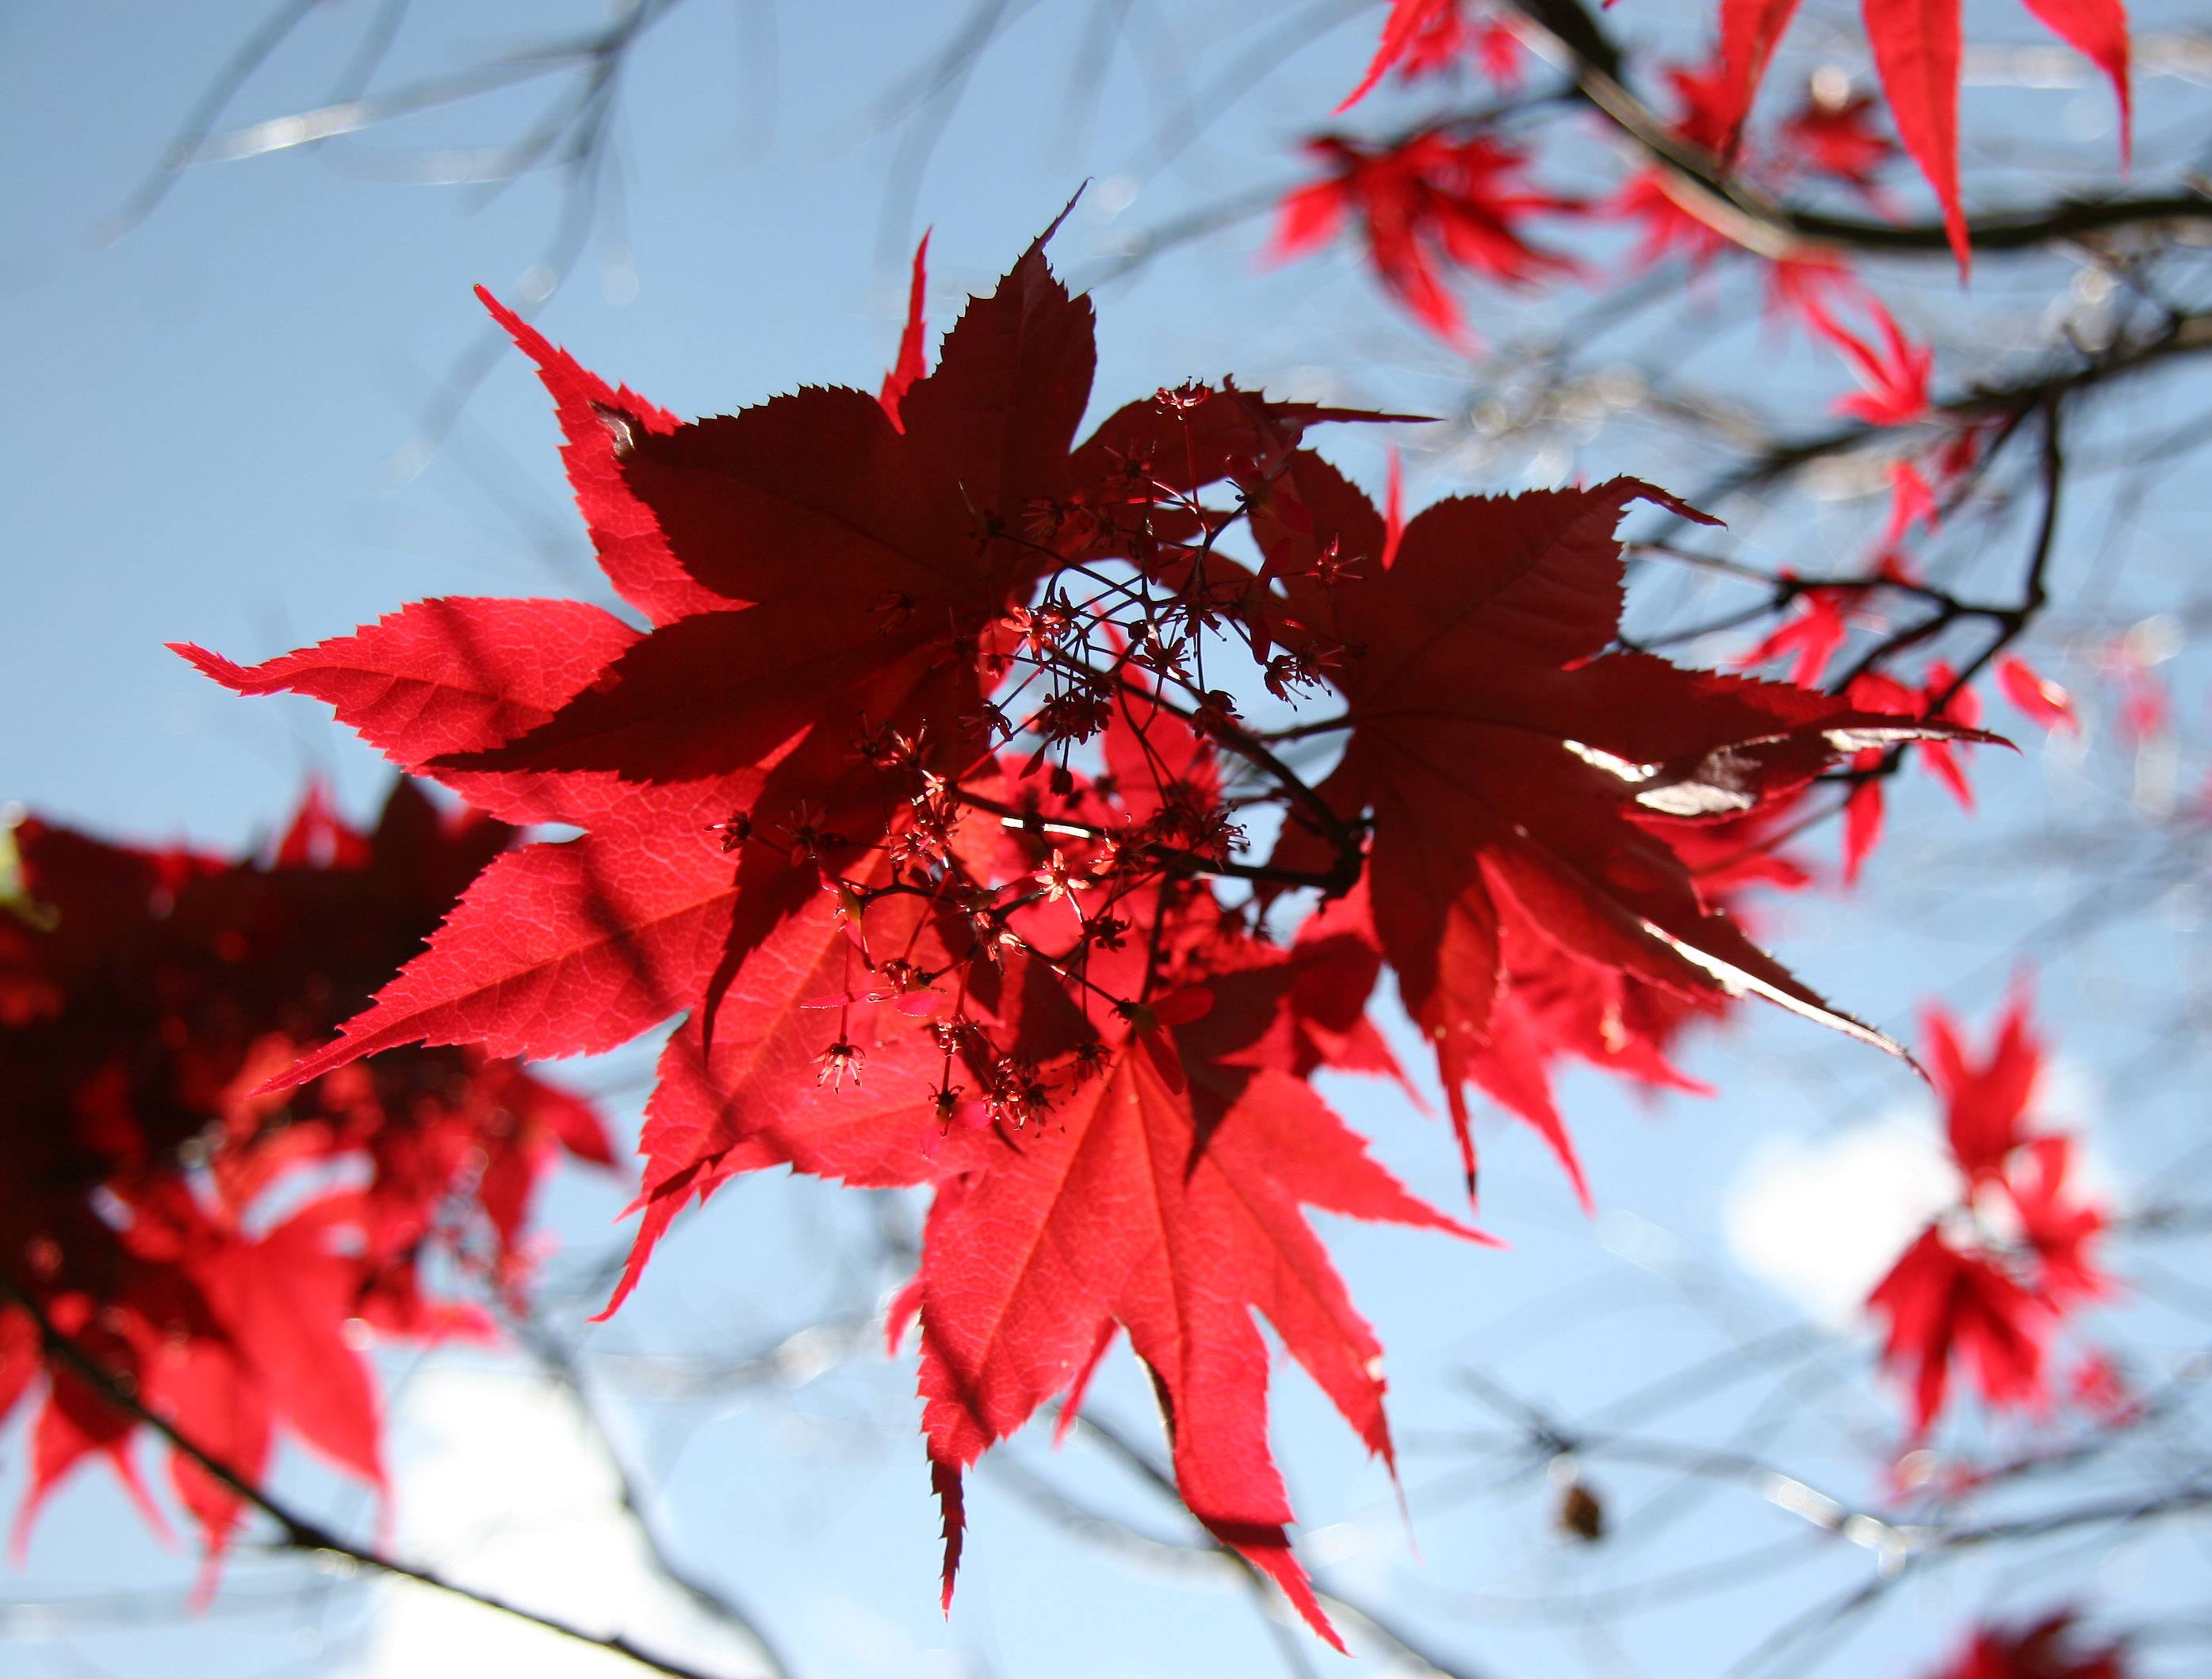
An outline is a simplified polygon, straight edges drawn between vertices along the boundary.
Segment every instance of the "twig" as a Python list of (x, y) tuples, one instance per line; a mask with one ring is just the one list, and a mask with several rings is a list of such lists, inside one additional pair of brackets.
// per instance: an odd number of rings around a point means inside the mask
[(659, 1655), (617, 1634), (602, 1635), (451, 1580), (433, 1568), (402, 1561), (380, 1550), (345, 1541), (251, 1482), (136, 1397), (124, 1380), (97, 1361), (56, 1324), (40, 1303), (10, 1278), (0, 1274), (0, 1297), (22, 1310), (33, 1322), (46, 1349), (75, 1373), (94, 1394), (118, 1412), (159, 1434), (171, 1447), (237, 1497), (263, 1512), (277, 1525), (286, 1549), (337, 1558), (356, 1566), (408, 1580), (625, 1658), (673, 1679), (712, 1679), (706, 1672)]

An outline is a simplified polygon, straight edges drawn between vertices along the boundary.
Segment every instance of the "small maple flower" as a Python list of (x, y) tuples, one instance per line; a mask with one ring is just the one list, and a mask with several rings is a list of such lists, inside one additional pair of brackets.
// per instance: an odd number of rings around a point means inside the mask
[(1055, 847), (1046, 864), (1031, 876), (1043, 888), (1046, 902), (1058, 901), (1074, 894), (1089, 890), (1092, 882), (1076, 873), (1060, 849)]
[(1200, 734), (1218, 736), (1234, 730), (1240, 723), (1241, 714), (1234, 696), (1220, 689), (1206, 690), (1200, 704), (1194, 707), (1190, 718), (1191, 727)]
[(1006, 1058), (994, 1066), (984, 1099), (992, 1119), (1017, 1130), (1043, 1118), (1049, 1112), (1052, 1100), (1050, 1090), (1041, 1079), (1036, 1064), (1023, 1058)]
[(1111, 716), (1112, 700), (1085, 688), (1073, 688), (1051, 695), (1040, 705), (1031, 724), (1034, 732), (1044, 736), (1048, 744), (1056, 742), (1087, 742), (1097, 734)]
[(1187, 682), (1190, 676), (1184, 663), (1187, 638), (1166, 633), (1157, 621), (1146, 621), (1130, 652), (1131, 659), (1163, 676)]
[(1333, 538), (1326, 548), (1315, 559), (1310, 573), (1326, 587), (1334, 587), (1341, 583), (1359, 580), (1361, 574), (1357, 568), (1362, 561), (1362, 556), (1355, 555), (1347, 557), (1342, 554), (1340, 540)]
[(738, 810), (722, 822), (709, 825), (706, 831), (719, 834), (720, 849), (726, 852), (735, 852), (751, 837), (753, 830), (750, 815), (746, 811)]
[(848, 1072), (856, 1088), (860, 1085), (865, 1052), (842, 1038), (830, 1045), (817, 1058), (821, 1069), (817, 1079), (817, 1085), (826, 1082), (840, 1090)]
[(981, 702), (978, 710), (962, 718), (962, 725), (972, 734), (981, 736), (988, 742), (1012, 740), (1020, 731), (1001, 706), (994, 701), (985, 700)]
[(891, 589), (880, 593), (872, 603), (872, 611), (880, 621), (878, 627), (880, 633), (886, 635), (895, 634), (903, 628), (911, 618), (917, 604), (915, 596), (903, 590)]

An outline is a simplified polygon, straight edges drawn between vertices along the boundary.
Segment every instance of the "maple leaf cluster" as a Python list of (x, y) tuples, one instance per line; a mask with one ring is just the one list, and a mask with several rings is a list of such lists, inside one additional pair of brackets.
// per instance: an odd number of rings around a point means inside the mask
[[(1092, 309), (1052, 276), (1040, 239), (990, 295), (972, 300), (927, 367), (920, 259), (906, 337), (881, 392), (814, 387), (690, 424), (596, 378), (493, 301), (555, 400), (578, 505), (630, 620), (575, 601), (437, 599), (252, 669), (191, 647), (186, 656), (234, 690), (316, 696), (386, 754), (500, 820), (576, 829), (494, 857), (419, 957), (271, 1089), (295, 1088), (397, 1046), (447, 1044), (504, 1057), (598, 1052), (677, 1016), (645, 1118), (639, 1234), (613, 1310), (680, 1211), (741, 1173), (779, 1165), (859, 1185), (931, 1189), (921, 1268), (893, 1318), (918, 1324), (924, 1437), (946, 1522), (945, 1593), (964, 1537), (962, 1472), (1054, 1397), (1072, 1413), (1097, 1362), (1122, 1334), (1154, 1378), (1185, 1502), (1334, 1639), (1285, 1534), (1291, 1513), (1267, 1443), (1267, 1355), (1255, 1308), (1374, 1453), (1390, 1458), (1379, 1349), (1305, 1220), (1310, 1208), (1480, 1238), (1401, 1188), (1312, 1088), (1317, 1069), (1399, 1074), (1365, 1008), (1386, 965), (1439, 1066), (1474, 1186), (1468, 1088), (1522, 1083), (1516, 1105), (1550, 1114), (1541, 1075), (1564, 1052), (1673, 1083), (1661, 1046), (1684, 1019), (1754, 993), (1878, 1044), (1760, 951), (1727, 911), (1728, 886), (1757, 877), (1760, 816), (1856, 750), (1959, 730), (1777, 683), (1680, 668), (1613, 646), (1624, 597), (1617, 522), (1638, 499), (1701, 518), (1635, 480), (1386, 515), (1303, 443), (1315, 425), (1390, 417), (1270, 401), (1227, 382), (1170, 388), (1115, 409), (1079, 439), (1094, 368)], [(1269, 923), (1298, 894), (1326, 900), (1284, 944)], [(1285, 761), (1293, 742), (1338, 754), (1317, 781)]]
[[(474, 1276), (494, 1298), (512, 1298), (531, 1265), (526, 1227), (534, 1190), (561, 1151), (611, 1166), (607, 1137), (587, 1104), (477, 1048), (416, 1048), (270, 1093), (261, 1088), (359, 1009), (391, 968), (418, 949), (465, 884), (510, 844), (512, 829), (471, 813), (449, 817), (403, 779), (368, 833), (343, 823), (317, 785), (265, 858), (117, 845), (29, 816), (14, 826), (0, 897), (0, 1073), (10, 1094), (0, 1160), (0, 1417), (25, 1403), (44, 1373), (17, 1543), (52, 1488), (89, 1457), (106, 1456), (157, 1528), (131, 1452), (137, 1422), (46, 1343), (39, 1318), (120, 1380), (139, 1403), (249, 1483), (258, 1480), (279, 1431), (373, 1484), (382, 1485), (376, 1386), (362, 1350), (374, 1337), (483, 1336), (492, 1327), (482, 1307), (436, 1297), (432, 1274)], [(173, 1489), (218, 1557), (240, 1511), (236, 1493), (180, 1451), (169, 1457)]]
[[(1533, 162), (1527, 149), (1479, 124), (1425, 127), (1379, 142), (1323, 133), (1306, 140), (1304, 149), (1322, 174), (1284, 197), (1269, 256), (1278, 261), (1308, 255), (1329, 242), (1346, 222), (1356, 220), (1375, 273), (1387, 291), (1439, 338), (1465, 354), (1475, 344), (1444, 277), (1454, 269), (1522, 288), (1587, 277), (1587, 270), (1569, 255), (1531, 243), (1522, 227), (1537, 217), (1589, 217), (1627, 222), (1642, 231), (1627, 267), (1638, 272), (1680, 253), (1696, 272), (1738, 246), (1694, 188), (1658, 163), (1633, 171), (1616, 190), (1594, 203), (1536, 189), (1520, 179)], [(1877, 177), (1898, 149), (1872, 124), (1873, 100), (1816, 86), (1757, 155), (1741, 153), (1734, 93), (1724, 67), (1668, 67), (1662, 76), (1680, 106), (1671, 133), (1696, 151), (1729, 155), (1735, 171), (1771, 192), (1806, 180), (1844, 185), (1877, 209), (1889, 208)], [(1455, 0), (1401, 0), (1367, 77), (1335, 113), (1350, 109), (1393, 68), (1409, 81), (1468, 53), (1475, 41), (1515, 43), (1510, 28), (1473, 22)], [(1833, 255), (1796, 255), (1769, 259), (1769, 306), (1802, 315), (1818, 329), (1823, 298), (1861, 293), (1853, 273)]]
[(2076, 1141), (2062, 1131), (2029, 1129), (2044, 1059), (2023, 989), (2008, 1003), (1986, 1057), (1977, 1061), (1964, 1047), (1954, 1020), (1938, 1005), (1923, 1012), (1927, 1064), (1945, 1105), (1946, 1143), (1961, 1184), (1957, 1203), (1928, 1224), (1871, 1293), (1868, 1308), (1887, 1321), (1882, 1362), (1908, 1392), (1915, 1435), (1925, 1435), (1943, 1409), (1956, 1373), (1968, 1372), (1990, 1407), (2039, 1412), (2049, 1403), (2048, 1353), (2053, 1337), (2081, 1306), (2108, 1297), (2114, 1288), (2095, 1252), (2108, 1221), (2103, 1209), (2076, 1184)]
[[(1970, 263), (1971, 247), (1958, 177), (1958, 97), (1963, 59), (1962, 0), (1862, 0), (1865, 35), (1903, 145), (1936, 196), (1948, 238), (1963, 271)], [(1776, 50), (1795, 17), (1800, 0), (1717, 0), (1717, 61), (1705, 71), (1674, 70), (1669, 78), (1686, 107), (1676, 136), (1728, 164), (1736, 164), (1745, 125)], [(1780, 149), (1764, 171), (1769, 185), (1795, 167), (1848, 185), (1882, 209), (1874, 173), (1895, 148), (1869, 127), (1870, 99), (1818, 88), (1812, 98), (1782, 124)], [(1337, 108), (1340, 114), (1364, 99), (1394, 70), (1411, 80), (1474, 49), (1489, 57), (1498, 24), (1473, 22), (1459, 0), (1393, 0), (1375, 52), (1361, 80)], [(2129, 23), (2124, 0), (2027, 0), (2028, 9), (2052, 33), (2096, 65), (2111, 82), (2119, 106), (2122, 164), (2130, 151), (2132, 113)], [(1680, 238), (1696, 248), (1718, 249), (1718, 236), (1673, 203), (1663, 171), (1638, 174), (1623, 207), (1650, 216), (1659, 249)]]

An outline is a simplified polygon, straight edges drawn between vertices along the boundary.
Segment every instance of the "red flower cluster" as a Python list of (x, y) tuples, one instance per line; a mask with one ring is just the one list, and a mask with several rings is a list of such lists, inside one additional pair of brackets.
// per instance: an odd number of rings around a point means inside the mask
[[(1092, 311), (1051, 275), (1040, 242), (950, 330), (933, 372), (905, 351), (882, 395), (817, 387), (688, 426), (595, 378), (495, 304), (557, 403), (571, 480), (609, 577), (648, 629), (576, 602), (456, 599), (418, 603), (357, 632), (249, 669), (192, 648), (187, 656), (239, 692), (313, 694), (388, 754), (508, 821), (558, 821), (582, 832), (495, 858), (429, 944), (333, 1042), (277, 1082), (295, 1088), (374, 1052), (417, 1043), (473, 1044), (493, 1054), (594, 1052), (679, 1015), (647, 1114), (641, 1226), (623, 1293), (678, 1211), (739, 1173), (779, 1164), (859, 1185), (933, 1186), (921, 1265), (905, 1308), (919, 1319), (924, 1435), (947, 1523), (946, 1592), (963, 1537), (962, 1471), (1056, 1395), (1075, 1403), (1096, 1361), (1122, 1332), (1156, 1377), (1183, 1498), (1208, 1529), (1270, 1574), (1332, 1639), (1284, 1531), (1291, 1512), (1266, 1443), (1267, 1361), (1255, 1308), (1371, 1449), (1389, 1458), (1379, 1349), (1304, 1220), (1309, 1207), (1474, 1235), (1406, 1194), (1311, 1088), (1317, 1067), (1396, 1070), (1364, 1009), (1386, 962), (1443, 1073), (1464, 1135), (1464, 1088), (1516, 1030), (1655, 1076), (1667, 1018), (1753, 992), (1878, 1044), (1751, 943), (1692, 861), (1706, 823), (1754, 821), (1862, 746), (1956, 732), (1787, 686), (1690, 670), (1615, 648), (1625, 575), (1615, 524), (1638, 497), (1690, 511), (1639, 482), (1435, 506), (1400, 527), (1302, 444), (1317, 422), (1377, 418), (1188, 385), (1126, 404), (1079, 441), (1093, 371)], [(1294, 728), (1345, 740), (1334, 772), (1309, 785), (1243, 712), (1264, 699), (1342, 706)], [(1285, 949), (1266, 936), (1269, 906), (1299, 888), (1337, 900)], [(1247, 856), (1246, 816), (1279, 819), (1271, 856)]]
[(1946, 1104), (1947, 1142), (1964, 1185), (1959, 1203), (1927, 1227), (1869, 1295), (1869, 1307), (1889, 1321), (1882, 1361), (1910, 1391), (1915, 1434), (1924, 1434), (1941, 1414), (1956, 1368), (1970, 1370), (1986, 1402), (1994, 1408), (2039, 1410), (2049, 1402), (2045, 1361), (2050, 1339), (2076, 1307), (2109, 1294), (2112, 1283), (2098, 1264), (2093, 1248), (2106, 1225), (2104, 1213), (2071, 1186), (2075, 1143), (2065, 1135), (2026, 1129), (2043, 1056), (2028, 1022), (2027, 995), (2021, 991), (2009, 1003), (1987, 1058), (1978, 1064), (1967, 1056), (1951, 1017), (1937, 1005), (1924, 1012), (1929, 1070)]
[[(0, 1417), (46, 1376), (18, 1541), (46, 1495), (87, 1456), (106, 1455), (158, 1526), (131, 1456), (134, 1423), (48, 1347), (26, 1302), (192, 1441), (250, 1482), (258, 1479), (279, 1428), (337, 1465), (380, 1483), (376, 1390), (361, 1350), (375, 1333), (418, 1337), (488, 1330), (482, 1309), (430, 1298), (430, 1262), (507, 1291), (525, 1276), (532, 1194), (560, 1149), (604, 1164), (612, 1160), (599, 1120), (586, 1105), (476, 1049), (414, 1049), (270, 1095), (261, 1087), (362, 1004), (376, 982), (430, 934), (467, 881), (507, 846), (512, 830), (481, 817), (447, 818), (404, 780), (368, 834), (344, 826), (315, 789), (267, 860), (116, 846), (31, 818), (17, 824), (0, 919), (0, 1075), (10, 1092), (0, 1173)], [(174, 1489), (218, 1555), (239, 1512), (237, 1497), (184, 1455), (171, 1455)]]

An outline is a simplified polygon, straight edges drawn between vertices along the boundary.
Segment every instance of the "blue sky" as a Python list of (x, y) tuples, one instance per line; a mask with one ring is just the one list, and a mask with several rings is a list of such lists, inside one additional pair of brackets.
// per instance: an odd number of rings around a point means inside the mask
[[(548, 404), (519, 355), (500, 355), (442, 435), (422, 429), (440, 380), (485, 340), (474, 283), (524, 300), (561, 203), (549, 177), (493, 193), (386, 179), (426, 153), (448, 167), (526, 127), (548, 89), (514, 91), (354, 140), (195, 169), (121, 239), (99, 238), (260, 7), (0, 8), (0, 131), (9, 162), (0, 243), (0, 458), (9, 462), (0, 796), (106, 832), (236, 846), (271, 830), (312, 770), (365, 813), (386, 773), (307, 702), (236, 700), (161, 649), (185, 639), (252, 659), (337, 633), (422, 595), (599, 592), (557, 467)], [(1085, 59), (1078, 6), (1018, 6), (913, 186), (900, 149), (917, 122), (884, 98), (951, 30), (951, 8), (735, 6), (690, 0), (645, 37), (627, 74), (603, 215), (541, 324), (592, 367), (681, 414), (720, 412), (805, 381), (874, 385), (896, 345), (911, 239), (933, 227), (932, 330), (999, 272), (1085, 179), (1092, 185), (1057, 249), (1076, 275), (1099, 271), (1126, 231), (1295, 175), (1287, 145), (1334, 103), (1368, 47), (1372, 13), (1316, 39), (1243, 100), (1224, 102), (1249, 7), (1130, 8), (1129, 31), (1105, 63)], [(1294, 1372), (1277, 1384), (1275, 1434), (1321, 1572), (1486, 1673), (1711, 1675), (1802, 1603), (1867, 1574), (1868, 1558), (1740, 1494), (1719, 1495), (1653, 1545), (1576, 1548), (1550, 1533), (1541, 1474), (1510, 1482), (1443, 1437), (1500, 1425), (1459, 1374), (1470, 1366), (1543, 1403), (1591, 1406), (1797, 1321), (1791, 1305), (1735, 1265), (1723, 1236), (1729, 1200), (1760, 1138), (1826, 1139), (1857, 1120), (1926, 1115), (1909, 1073), (1796, 1023), (1759, 1015), (1692, 1046), (1687, 1064), (1725, 1096), (1650, 1106), (1577, 1075), (1564, 1088), (1606, 1212), (1587, 1221), (1540, 1149), (1517, 1128), (1490, 1133), (1485, 1214), (1513, 1248), (1502, 1256), (1338, 1223), (1327, 1233), (1387, 1346), (1419, 1561), (1382, 1476)], [(935, 1609), (935, 1537), (907, 1363), (787, 1337), (823, 1311), (870, 1310), (897, 1276), (838, 1260), (912, 1209), (780, 1179), (740, 1184), (679, 1228), (633, 1306), (586, 1340), (600, 1393), (674, 1551), (758, 1608), (805, 1675), (1244, 1673), (1282, 1660), (1237, 1594), (1066, 1536), (1010, 1482), (980, 1476), (961, 1598), (949, 1626)], [(191, 1558), (155, 1548), (98, 1474), (58, 1497), (0, 1601), (157, 1585), (145, 1627), (42, 1638), (7, 1664), (23, 1673), (424, 1673), (424, 1651), (566, 1673), (494, 1620), (427, 1621), (384, 1592), (245, 1558), (214, 1613), (169, 1616)], [(589, 1452), (507, 1367), (392, 1359), (401, 1539), (466, 1567), (519, 1569), (580, 1615), (610, 1609), (744, 1670), (635, 1573)], [(2056, 883), (1978, 871), (1970, 842), (2026, 833), (2109, 797), (2079, 760), (2033, 741), (2024, 759), (1984, 761), (1981, 827), (1914, 785), (1869, 892), (1780, 908), (1761, 930), (1839, 1002), (1897, 1028), (1934, 990), (1978, 1013), (2001, 992), (2017, 939), (2058, 904)], [(1100, 293), (1102, 402), (1195, 374), (1461, 414), (1487, 393), (1383, 310), (1352, 261), (1267, 271), (1250, 222)], [(1763, 1375), (1721, 1388), (1653, 1427), (1707, 1444), (1740, 1435), (1863, 1495), (1896, 1415), (1863, 1379), (1863, 1343), (1827, 1342), (1795, 1391)], [(2202, 1573), (2202, 1555), (2160, 1538), (2027, 1574), (1963, 1567), (1895, 1596), (1836, 1670), (1914, 1672), (1978, 1604), (2116, 1591), (2154, 1602)], [(1762, 349), (1748, 288), (1723, 282), (1676, 331), (1623, 344), (1816, 423), (1839, 375), (1802, 348)], [(1579, 443), (1487, 459), (1413, 449), (1414, 498), (1635, 469), (1688, 489), (1704, 464), (1666, 437), (1609, 428)], [(410, 12), (384, 82), (395, 86), (602, 16), (587, 4)], [(324, 105), (373, 9), (350, 0), (315, 14), (236, 101), (241, 121)], [(1625, 1621), (1625, 1642), (1515, 1602), (1613, 1591), (1748, 1550), (1789, 1569)], [(1346, 1083), (1331, 1093), (1409, 1182), (1448, 1205), (1455, 1173), (1444, 1134), (1390, 1090)], [(576, 1318), (623, 1194), (580, 1175), (553, 1197), (555, 1294)], [(1030, 1469), (1158, 1534), (1184, 1535), (1177, 1515), (1091, 1449), (1013, 1448)], [(1747, 557), (1815, 567), (1863, 543), (1875, 503), (1834, 500), (1740, 535)], [(2045, 1000), (2070, 1011), (2110, 973), (2161, 973), (2179, 947), (2155, 929), (2052, 961)], [(550, 1559), (499, 1526), (563, 1476), (598, 1514)], [(669, 1361), (778, 1347), (796, 1390), (686, 1389)], [(573, 1070), (632, 1129), (647, 1062), (635, 1050)], [(2105, 94), (2088, 85), (2008, 97), (2021, 118), (2094, 130)], [(1959, 306), (1948, 275), (1924, 268), (1880, 277), (1902, 316), (1930, 321)], [(2160, 1160), (2188, 1116), (2171, 1088), (2130, 1110), (2130, 1159)], [(1124, 1361), (1101, 1376), (1099, 1414), (1155, 1442), (1142, 1377)], [(368, 1531), (372, 1513), (312, 1464), (287, 1463), (283, 1483)], [(2174, 496), (2133, 515), (2155, 546), (2201, 539), (2203, 520)], [(1535, 308), (1471, 294), (1471, 313), (1493, 339), (1528, 328)], [(2031, 322), (2045, 295), (2010, 270), (1983, 279), (2009, 318)], [(1166, 165), (1185, 91), (1220, 118)], [(2069, 512), (2086, 568), (2107, 502), (2090, 488)], [(2087, 1007), (2086, 1063), (2128, 1046), (2120, 1023)], [(1600, 1482), (1630, 1512), (1662, 1481), (1615, 1470)], [(1372, 441), (1329, 446), (1351, 470), (1380, 482)], [(21, 1481), (13, 1440), (0, 1441), (0, 1506)], [(2094, 1109), (2101, 1082), (2087, 1064), (2069, 1088)]]

